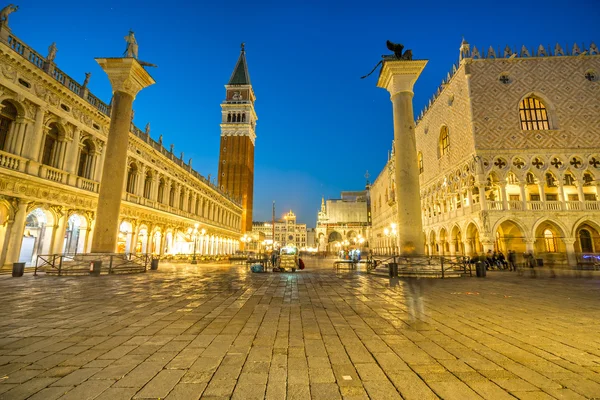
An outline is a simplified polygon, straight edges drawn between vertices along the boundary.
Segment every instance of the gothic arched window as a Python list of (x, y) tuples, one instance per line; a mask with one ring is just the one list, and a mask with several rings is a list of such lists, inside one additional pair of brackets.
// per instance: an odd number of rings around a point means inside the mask
[(423, 173), (424, 168), (423, 165), (423, 156), (422, 152), (418, 152), (418, 164), (419, 174)]
[(449, 134), (448, 127), (444, 125), (441, 129), (440, 131), (439, 144), (439, 155), (440, 157), (446, 154), (449, 150)]
[(581, 229), (579, 233), (580, 240), (581, 252), (586, 253), (592, 253), (593, 251), (593, 246), (592, 237), (589, 230), (585, 229)]
[(544, 229), (544, 236), (546, 251), (549, 252), (553, 253), (557, 251), (557, 247), (556, 238), (554, 234), (550, 229), (546, 229), (545, 231)]
[(529, 96), (522, 100), (519, 107), (521, 126), (521, 130), (548, 130), (550, 127), (547, 108), (539, 98), (533, 96)]

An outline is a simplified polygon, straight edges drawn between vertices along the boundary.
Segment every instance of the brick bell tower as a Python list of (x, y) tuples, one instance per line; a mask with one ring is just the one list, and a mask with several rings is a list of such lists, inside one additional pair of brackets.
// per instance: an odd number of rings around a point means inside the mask
[(255, 133), (257, 117), (254, 107), (255, 97), (247, 67), (244, 45), (242, 42), (241, 53), (226, 88), (226, 98), (221, 105), (222, 113), (220, 152), (218, 174), (218, 181), (219, 187), (234, 198), (241, 200), (242, 214), (241, 229), (242, 233), (252, 231), (253, 192)]

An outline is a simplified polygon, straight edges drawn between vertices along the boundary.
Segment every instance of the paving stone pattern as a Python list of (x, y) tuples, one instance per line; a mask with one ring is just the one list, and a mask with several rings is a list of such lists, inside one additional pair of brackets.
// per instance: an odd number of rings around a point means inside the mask
[[(244, 266), (216, 265), (161, 265), (158, 271), (128, 276), (74, 277), (0, 277), (0, 399), (100, 399), (104, 400), (137, 399), (370, 399), (587, 399), (600, 398), (600, 275), (534, 279), (508, 272), (489, 273), (487, 278), (426, 279), (393, 281), (356, 271), (333, 271), (332, 260), (308, 260), (305, 272), (253, 274)], [(417, 296), (422, 293), (422, 308)]]

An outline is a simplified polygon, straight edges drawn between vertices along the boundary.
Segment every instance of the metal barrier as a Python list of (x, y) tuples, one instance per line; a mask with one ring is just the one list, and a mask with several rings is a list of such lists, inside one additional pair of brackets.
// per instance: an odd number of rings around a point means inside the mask
[(129, 274), (146, 272), (151, 262), (151, 254), (117, 253), (85, 253), (83, 254), (62, 254), (40, 255), (37, 256), (34, 275), (37, 275), (38, 270), (42, 271), (48, 274), (61, 276), (66, 275), (88, 275), (98, 270), (98, 264), (94, 270), (94, 262), (101, 262), (100, 273), (104, 271), (108, 274)]
[(455, 273), (459, 271), (465, 275), (473, 276), (472, 267), (469, 261), (469, 257), (463, 256), (451, 256), (403, 255), (393, 255), (385, 258), (369, 258), (367, 261), (367, 271), (370, 272), (379, 265), (397, 265), (398, 275), (412, 276), (423, 275), (440, 275), (443, 280), (449, 272)]

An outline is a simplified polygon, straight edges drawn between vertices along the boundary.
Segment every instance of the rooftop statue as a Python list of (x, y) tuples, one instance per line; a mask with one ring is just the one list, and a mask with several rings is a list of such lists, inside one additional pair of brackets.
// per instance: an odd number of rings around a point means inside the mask
[(56, 42), (54, 42), (49, 46), (48, 50), (48, 54), (46, 58), (47, 61), (50, 62), (54, 62), (55, 56), (56, 58), (57, 49)]
[(1, 10), (0, 11), (0, 22), (2, 26), (4, 26), (8, 27), (8, 15), (18, 10), (18, 6), (13, 5), (15, 4), (10, 4)]
[(409, 61), (412, 60), (412, 50), (407, 50), (403, 53), (404, 45), (387, 40), (386, 45), (388, 49), (395, 53), (392, 55), (382, 55), (382, 60), (380, 60), (378, 64), (374, 67), (370, 73), (360, 78), (363, 79), (371, 75), (384, 61), (399, 60), (405, 60)]

